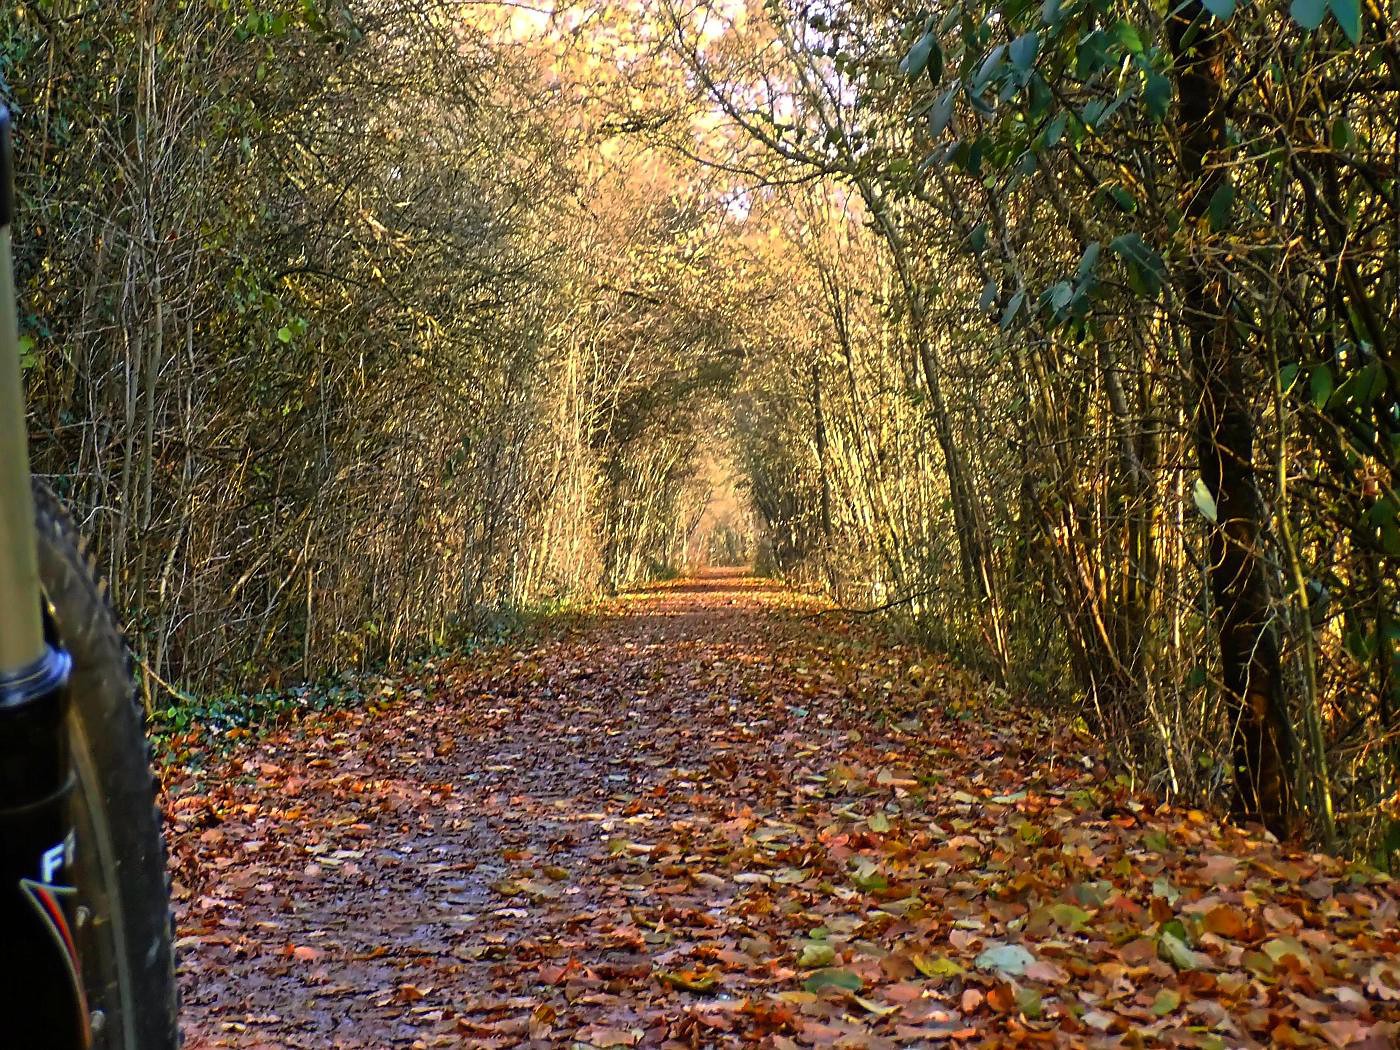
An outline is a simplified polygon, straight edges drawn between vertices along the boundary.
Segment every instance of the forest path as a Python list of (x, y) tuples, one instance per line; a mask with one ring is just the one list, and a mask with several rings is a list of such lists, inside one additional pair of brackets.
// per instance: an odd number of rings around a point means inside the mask
[(811, 615), (817, 603), (737, 574), (714, 573), (624, 597), (520, 647), (503, 646), (429, 668), (363, 709), (308, 715), (190, 773), (168, 778), (189, 1048), (608, 1047), (1047, 1045), (1391, 1046), (1400, 1007), (1399, 904), (1393, 882), (1316, 857), (1289, 853), (1194, 812), (1148, 807), (1108, 777), (1087, 740), (873, 630)]

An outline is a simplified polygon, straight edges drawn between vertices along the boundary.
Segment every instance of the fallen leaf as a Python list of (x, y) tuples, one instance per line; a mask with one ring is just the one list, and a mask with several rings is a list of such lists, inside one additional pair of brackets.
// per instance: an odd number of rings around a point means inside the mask
[(835, 959), (835, 949), (831, 944), (820, 941), (810, 941), (803, 944), (799, 956), (798, 965), (803, 968), (828, 967)]
[(976, 958), (975, 963), (978, 969), (989, 970), (1008, 976), (1021, 976), (1035, 960), (1035, 956), (1020, 944), (1009, 944), (991, 941)]
[(1172, 932), (1163, 932), (1159, 935), (1158, 942), (1160, 955), (1180, 970), (1197, 970), (1209, 968), (1211, 964), (1209, 957), (1193, 950)]
[(1154, 1015), (1162, 1017), (1177, 1010), (1181, 1004), (1181, 996), (1179, 991), (1169, 988), (1163, 988), (1156, 994), (1151, 1008)]
[(817, 971), (804, 981), (804, 988), (810, 992), (819, 992), (826, 989), (835, 988), (851, 991), (861, 991), (864, 987), (864, 981), (856, 974), (847, 969), (829, 968)]

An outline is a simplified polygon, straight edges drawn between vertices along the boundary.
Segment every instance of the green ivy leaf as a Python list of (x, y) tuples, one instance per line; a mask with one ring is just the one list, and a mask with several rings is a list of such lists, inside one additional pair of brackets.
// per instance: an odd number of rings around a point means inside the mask
[(1101, 251), (1099, 242), (1091, 242), (1084, 251), (1076, 271), (1076, 278), (1081, 281), (1092, 275)]
[(1369, 408), (1387, 387), (1387, 377), (1384, 369), (1379, 362), (1371, 362), (1349, 377), (1336, 392), (1334, 400), (1349, 404), (1356, 404), (1363, 408)]
[(1358, 43), (1361, 37), (1362, 31), (1361, 15), (1359, 0), (1327, 0), (1328, 5), (1341, 28), (1353, 45)]
[(986, 151), (987, 141), (985, 135), (968, 146), (964, 152), (960, 149), (957, 159), (963, 168), (971, 175), (975, 177), (980, 176), (983, 158)]
[(957, 90), (956, 86), (943, 94), (934, 104), (929, 115), (929, 131), (931, 136), (936, 138), (945, 130), (951, 118), (953, 111), (954, 98)]
[(21, 370), (26, 372), (33, 368), (37, 361), (37, 356), (34, 351), (36, 344), (35, 340), (32, 336), (24, 335), (19, 338), (18, 349)]
[(1228, 226), (1235, 197), (1234, 187), (1227, 182), (1217, 188), (1212, 196), (1208, 206), (1208, 213), (1211, 229), (1215, 232), (1220, 232)]
[(1121, 20), (1114, 26), (1113, 35), (1126, 52), (1133, 54), (1141, 54), (1145, 49), (1140, 35), (1136, 27), (1126, 20)]
[(999, 70), (1006, 50), (1005, 45), (998, 45), (989, 53), (971, 82), (971, 92), (979, 95)]
[(1383, 550), (1389, 557), (1400, 557), (1400, 524), (1393, 520), (1383, 524), (1380, 528), (1380, 542)]
[(1165, 119), (1169, 111), (1173, 93), (1172, 83), (1169, 78), (1154, 70), (1148, 70), (1145, 75), (1143, 100), (1149, 114), (1153, 119), (1159, 122)]
[(1148, 245), (1138, 234), (1133, 233), (1120, 236), (1110, 243), (1110, 249), (1121, 257), (1140, 280), (1144, 290), (1150, 295), (1155, 295), (1161, 290), (1165, 274), (1165, 265), (1159, 253)]
[(935, 86), (939, 84), (942, 78), (944, 65), (942, 50), (935, 41), (925, 70), (930, 82)]
[(1086, 80), (1102, 69), (1113, 64), (1107, 50), (1107, 38), (1102, 30), (1094, 30), (1079, 43), (1076, 58), (1076, 75), (1082, 80)]
[(1137, 209), (1137, 200), (1121, 186), (1113, 185), (1106, 190), (1110, 198), (1117, 207), (1126, 213), (1133, 214)]
[(1069, 304), (1073, 297), (1073, 287), (1066, 281), (1060, 281), (1050, 287), (1046, 292), (1046, 296), (1053, 311), (1057, 313), (1061, 311)]
[(1377, 636), (1368, 630), (1363, 624), (1357, 623), (1352, 626), (1344, 633), (1343, 642), (1348, 653), (1359, 662), (1366, 662), (1374, 657), (1377, 643)]
[(1027, 80), (1029, 89), (1029, 104), (1028, 115), (1033, 122), (1042, 119), (1056, 100), (1045, 79), (1038, 73), (1032, 71), (1028, 76)]
[(1034, 61), (1038, 51), (1039, 38), (1037, 32), (1031, 31), (1016, 38), (1011, 44), (1009, 50), (1009, 56), (1014, 66), (1019, 70), (1024, 71), (1029, 70)]
[(1335, 381), (1330, 366), (1323, 364), (1312, 371), (1310, 378), (1310, 398), (1315, 407), (1321, 409), (1327, 404), (1335, 387)]
[(1332, 124), (1330, 136), (1333, 148), (1339, 151), (1344, 151), (1352, 147), (1355, 142), (1354, 132), (1345, 116), (1339, 116)]
[[(1395, 501), (1383, 496), (1377, 500), (1367, 512), (1364, 517), (1373, 527), (1382, 527), (1386, 524), (1397, 520), (1397, 506)], [(1397, 630), (1400, 630), (1400, 625), (1397, 625)]]
[(1293, 0), (1290, 9), (1290, 15), (1302, 27), (1310, 31), (1315, 30), (1319, 27), (1325, 16), (1327, 8), (1327, 0)]
[(900, 70), (912, 79), (923, 73), (934, 60), (934, 54), (938, 54), (938, 64), (941, 71), (941, 55), (934, 32), (928, 31), (919, 37), (899, 65)]
[(1008, 303), (1000, 319), (999, 326), (1004, 331), (1010, 327), (1025, 300), (1025, 293), (1024, 290), (1017, 292)]

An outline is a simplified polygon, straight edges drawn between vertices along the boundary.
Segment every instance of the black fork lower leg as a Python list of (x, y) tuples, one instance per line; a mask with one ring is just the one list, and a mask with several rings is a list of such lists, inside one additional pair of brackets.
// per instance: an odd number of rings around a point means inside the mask
[(90, 1045), (89, 1016), (82, 988), (81, 971), (70, 923), (72, 888), (66, 883), (75, 848), (69, 812), (72, 777), (66, 722), (70, 658), (61, 649), (49, 647), (38, 661), (18, 672), (0, 673), (0, 932), (0, 1017), (9, 1046), (76, 1050)]

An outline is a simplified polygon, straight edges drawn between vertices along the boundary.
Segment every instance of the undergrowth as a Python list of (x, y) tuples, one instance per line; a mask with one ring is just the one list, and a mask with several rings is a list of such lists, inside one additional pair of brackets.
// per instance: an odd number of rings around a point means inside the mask
[(174, 691), (162, 684), (156, 693), (169, 702), (151, 708), (147, 727), (160, 766), (178, 764), (200, 769), (210, 758), (225, 754), (242, 739), (260, 737), (274, 728), (307, 715), (366, 706), (387, 706), (399, 693), (416, 690), (431, 691), (437, 670), (446, 662), (509, 643), (515, 644), (573, 624), (582, 611), (566, 601), (552, 601), (523, 608), (497, 609), (457, 623), (407, 658), (379, 661), (369, 667), (291, 686), (244, 690), (230, 689), (200, 694)]

